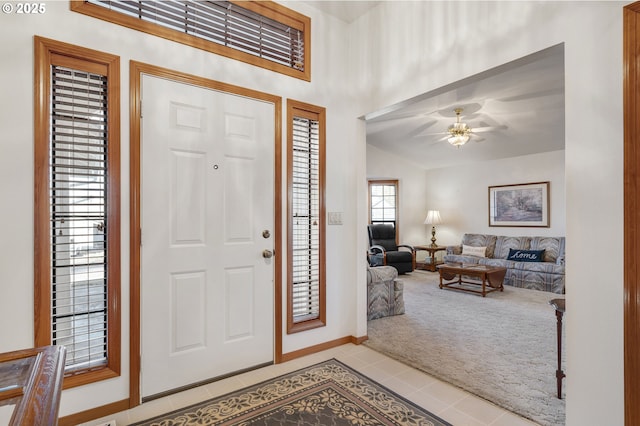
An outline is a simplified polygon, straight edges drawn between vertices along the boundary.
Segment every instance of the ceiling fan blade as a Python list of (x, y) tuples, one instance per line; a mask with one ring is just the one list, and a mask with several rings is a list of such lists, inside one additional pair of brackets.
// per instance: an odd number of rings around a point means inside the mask
[(430, 143), (426, 144), (430, 146), (435, 145), (447, 140), (449, 136), (448, 135), (446, 136), (438, 139), (434, 141), (428, 142)]
[(431, 136), (446, 135), (448, 136), (450, 134), (446, 131), (444, 132), (425, 133), (415, 135), (414, 138), (419, 138)]
[(491, 131), (502, 130), (506, 130), (508, 127), (505, 125), (502, 125), (498, 126), (490, 126), (486, 127), (472, 128), (471, 132), (474, 133), (481, 133)]
[(412, 138), (420, 136), (422, 136), (421, 133), (433, 125), (437, 123), (437, 120), (431, 120), (417, 127), (405, 135), (406, 138)]

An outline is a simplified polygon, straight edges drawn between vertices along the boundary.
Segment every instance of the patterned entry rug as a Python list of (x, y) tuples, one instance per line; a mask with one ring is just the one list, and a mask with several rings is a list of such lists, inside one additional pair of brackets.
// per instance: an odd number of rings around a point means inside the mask
[(452, 426), (447, 422), (419, 407), (379, 384), (355, 371), (337, 360), (333, 359), (191, 406), (135, 424), (139, 426), (210, 425), (358, 425), (407, 425)]

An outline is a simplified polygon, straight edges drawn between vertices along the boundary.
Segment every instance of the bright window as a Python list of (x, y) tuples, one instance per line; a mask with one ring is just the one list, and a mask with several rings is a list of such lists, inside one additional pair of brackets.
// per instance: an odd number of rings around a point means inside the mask
[(35, 153), (35, 333), (36, 346), (63, 345), (67, 348), (65, 388), (118, 375), (120, 366), (119, 282), (120, 278), (119, 169), (119, 57), (36, 37), (36, 90)]
[(167, 0), (157, 1), (71, 0), (71, 10), (201, 49), (304, 80), (310, 81), (310, 18), (271, 1), (199, 1)]
[(398, 180), (369, 180), (369, 221), (371, 224), (382, 223), (390, 223), (397, 227), (398, 209)]
[(325, 326), (325, 211), (324, 202), (325, 160), (324, 136), (325, 130), (325, 109), (289, 100), (288, 105), (288, 229), (288, 304), (287, 316), (288, 333)]

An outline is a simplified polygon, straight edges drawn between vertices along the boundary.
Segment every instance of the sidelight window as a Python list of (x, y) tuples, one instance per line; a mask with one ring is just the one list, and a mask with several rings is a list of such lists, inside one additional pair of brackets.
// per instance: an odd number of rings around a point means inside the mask
[(288, 185), (289, 189), (288, 210), (289, 231), (288, 239), (288, 333), (300, 331), (325, 325), (325, 257), (324, 253), (325, 223), (324, 190), (325, 168), (324, 141), (325, 109), (289, 100), (288, 105), (288, 140), (289, 144), (288, 157)]
[[(86, 376), (79, 381), (84, 383), (100, 377), (111, 377), (119, 373), (119, 234), (119, 149), (118, 65), (117, 57), (36, 37), (36, 87), (41, 87), (42, 92), (36, 93), (35, 242), (36, 253), (35, 302), (36, 346), (62, 345), (67, 348), (65, 371), (67, 376)], [(74, 381), (65, 379), (65, 385), (72, 386)]]

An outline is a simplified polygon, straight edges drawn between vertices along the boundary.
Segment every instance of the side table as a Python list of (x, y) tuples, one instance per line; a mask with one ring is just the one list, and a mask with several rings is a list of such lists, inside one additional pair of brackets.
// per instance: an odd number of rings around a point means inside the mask
[(430, 263), (424, 263), (420, 265), (416, 264), (416, 269), (428, 270), (432, 272), (436, 272), (436, 265), (444, 263), (441, 261), (436, 261), (436, 252), (446, 250), (446, 246), (417, 245), (414, 247), (415, 251), (428, 251), (430, 258)]
[(558, 364), (556, 372), (557, 386), (557, 398), (560, 399), (562, 398), (562, 394), (561, 390), (562, 386), (562, 379), (566, 376), (561, 367), (561, 360), (562, 338), (562, 321), (563, 315), (565, 311), (565, 299), (553, 299), (549, 301), (549, 304), (555, 308), (556, 315), (557, 321), (557, 350)]

